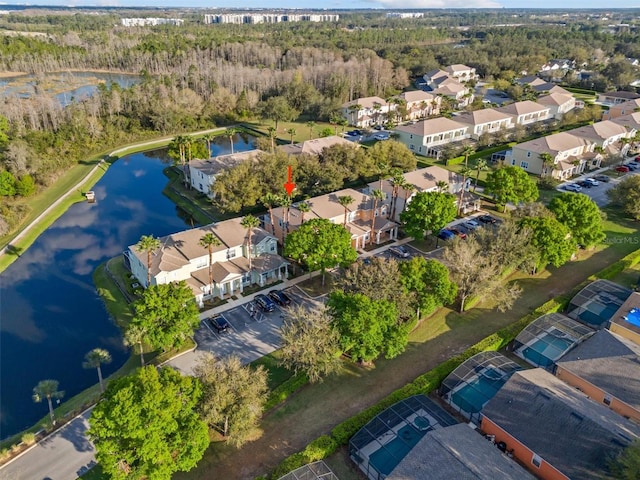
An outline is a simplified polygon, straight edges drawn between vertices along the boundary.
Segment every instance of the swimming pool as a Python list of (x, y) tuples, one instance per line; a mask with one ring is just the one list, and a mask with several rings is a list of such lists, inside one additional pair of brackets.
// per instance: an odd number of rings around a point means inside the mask
[(577, 315), (578, 319), (593, 327), (598, 328), (602, 326), (611, 319), (620, 306), (616, 304), (611, 304), (603, 305), (596, 302), (592, 302), (584, 307), (588, 310), (586, 310)]
[(632, 324), (632, 325), (640, 328), (640, 309), (636, 308), (632, 308), (627, 314), (624, 318), (628, 323)]
[(505, 375), (496, 376), (496, 371), (492, 369), (488, 369), (487, 374), (480, 374), (472, 381), (464, 385), (451, 394), (450, 402), (453, 403), (465, 412), (474, 413), (480, 412), (483, 406), (493, 397), (506, 381)]
[(419, 441), (427, 432), (427, 428), (423, 431), (417, 431), (409, 425), (405, 425), (397, 432), (397, 436), (387, 443), (381, 448), (371, 453), (369, 457), (369, 464), (375, 468), (380, 473), (386, 476), (390, 473)]
[(522, 357), (534, 366), (539, 366), (546, 367), (554, 363), (573, 343), (571, 340), (564, 338), (559, 338), (551, 334), (548, 334), (538, 339), (532, 344), (527, 346), (520, 351)]

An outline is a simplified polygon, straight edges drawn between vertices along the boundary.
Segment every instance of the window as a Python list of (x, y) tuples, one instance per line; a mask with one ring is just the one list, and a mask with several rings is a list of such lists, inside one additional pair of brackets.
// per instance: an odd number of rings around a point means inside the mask
[(611, 395), (607, 394), (604, 395), (603, 403), (606, 405), (610, 405), (612, 400), (612, 399)]
[(511, 162), (512, 166), (515, 166), (516, 162), (515, 158), (514, 160), (513, 158)]
[(536, 454), (533, 454), (532, 463), (536, 468), (540, 468), (542, 462), (542, 458)]
[(227, 259), (230, 259), (236, 257), (236, 253), (235, 249), (229, 249), (227, 252)]
[(522, 161), (521, 161), (520, 165), (522, 169), (528, 170), (528, 166), (529, 166), (528, 162)]
[(531, 157), (531, 153), (529, 150), (527, 153), (527, 158), (530, 158)]
[(410, 135), (410, 139), (413, 139), (413, 135), (411, 133)]
[(271, 252), (275, 252), (276, 250), (276, 246), (275, 242), (271, 242), (270, 245), (270, 250)]
[(199, 258), (196, 264), (196, 268), (202, 268), (207, 266), (208, 262), (206, 258), (201, 258), (200, 260)]

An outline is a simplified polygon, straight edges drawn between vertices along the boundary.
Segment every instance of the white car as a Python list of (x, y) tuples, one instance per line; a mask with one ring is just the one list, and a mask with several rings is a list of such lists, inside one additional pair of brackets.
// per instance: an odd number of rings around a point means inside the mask
[(475, 230), (481, 226), (477, 221), (473, 220), (469, 220), (463, 223), (463, 224), (467, 229), (471, 231)]
[(580, 185), (572, 183), (571, 183), (564, 186), (564, 189), (568, 191), (579, 192), (581, 192), (582, 188)]
[(387, 135), (380, 133), (381, 134), (377, 134), (373, 137), (377, 140), (381, 140), (379, 141), (386, 140), (389, 138)]
[(599, 184), (599, 183), (596, 179), (592, 178), (588, 178), (584, 180), (584, 181), (588, 183), (592, 186), (598, 186)]

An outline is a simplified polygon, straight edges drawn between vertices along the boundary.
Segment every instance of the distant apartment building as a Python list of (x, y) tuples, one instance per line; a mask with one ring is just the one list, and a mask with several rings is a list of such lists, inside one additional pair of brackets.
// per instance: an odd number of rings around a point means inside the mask
[(416, 18), (422, 18), (424, 17), (424, 13), (420, 12), (389, 12), (385, 14), (387, 18), (399, 18), (403, 19)]
[(377, 125), (382, 125), (389, 120), (389, 112), (395, 111), (398, 106), (394, 103), (387, 103), (386, 100), (376, 96), (360, 98), (344, 103), (341, 107), (341, 114), (347, 120), (349, 124), (358, 127), (367, 127)]
[(179, 26), (183, 25), (184, 21), (183, 19), (169, 18), (121, 18), (121, 25), (127, 27), (146, 26), (169, 25)]
[(424, 74), (423, 79), (425, 83), (426, 90), (436, 96), (446, 97), (450, 99), (454, 102), (455, 108), (460, 109), (464, 108), (474, 101), (473, 90), (465, 85), (464, 82), (477, 79), (475, 68), (469, 67), (465, 65), (457, 64), (448, 66), (444, 70), (440, 69), (435, 69)]
[(248, 13), (244, 14), (204, 14), (204, 24), (254, 24), (271, 23), (294, 22), (300, 22), (304, 21), (313, 22), (335, 22), (339, 20), (339, 15), (335, 14), (300, 14), (286, 13), (278, 14), (256, 13)]
[(436, 147), (470, 138), (471, 134), (471, 126), (465, 123), (460, 122), (443, 117), (440, 117), (421, 121), (414, 124), (399, 126), (392, 131), (398, 135), (398, 141), (405, 144), (410, 150), (421, 155), (439, 158), (440, 150), (434, 147)]
[(406, 120), (414, 120), (440, 114), (441, 99), (442, 98), (431, 93), (420, 90), (404, 92), (396, 97), (405, 102), (406, 106), (407, 116)]
[(476, 73), (476, 69), (463, 64), (455, 64), (444, 67), (444, 71), (451, 77), (461, 82), (465, 82), (475, 80), (477, 80), (478, 77)]
[(213, 185), (217, 176), (231, 168), (236, 166), (245, 161), (254, 159), (263, 151), (257, 150), (248, 151), (222, 155), (208, 159), (195, 159), (189, 162), (188, 167), (191, 187), (196, 190), (207, 195), (209, 198), (213, 198)]

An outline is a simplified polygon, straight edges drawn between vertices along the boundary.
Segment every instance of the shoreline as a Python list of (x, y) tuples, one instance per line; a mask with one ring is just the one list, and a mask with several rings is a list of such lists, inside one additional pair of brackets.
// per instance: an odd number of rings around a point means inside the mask
[[(56, 71), (46, 72), (46, 75), (52, 75), (64, 73), (76, 73), (85, 72), (90, 73), (111, 74), (124, 75), (139, 76), (139, 74), (135, 73), (117, 70), (99, 69), (93, 69), (89, 68), (85, 69), (79, 69), (71, 68), (73, 69), (54, 70)], [(4, 78), (8, 78), (19, 77), (30, 75), (38, 75), (33, 73), (18, 71), (9, 71), (5, 72), (0, 72), (0, 79)]]

